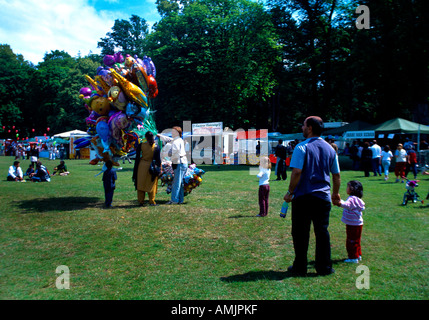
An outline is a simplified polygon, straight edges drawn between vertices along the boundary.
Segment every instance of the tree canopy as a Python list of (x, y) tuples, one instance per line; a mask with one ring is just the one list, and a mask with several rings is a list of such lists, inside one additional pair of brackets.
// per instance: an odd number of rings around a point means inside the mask
[[(361, 120), (376, 124), (396, 116), (424, 123), (429, 121), (428, 109), (429, 87), (429, 24), (423, 0), (397, 0), (378, 2), (347, 0), (267, 0), (266, 5), (252, 0), (156, 0), (161, 19), (149, 31), (146, 19), (133, 14), (129, 20), (116, 20), (106, 37), (95, 40), (103, 54), (74, 57), (63, 51), (53, 51), (45, 55), (44, 61), (35, 66), (25, 60), (22, 55), (14, 53), (8, 44), (0, 45), (0, 134), (12, 125), (21, 128), (21, 136), (31, 134), (30, 129), (35, 128), (34, 134), (42, 134), (49, 126), (52, 131), (74, 129), (85, 130), (85, 119), (87, 112), (78, 96), (79, 89), (87, 85), (83, 74), (93, 74), (102, 61), (104, 55), (120, 51), (125, 54), (151, 57), (157, 68), (158, 97), (154, 99), (155, 120), (161, 130), (186, 121), (199, 122), (223, 121), (224, 125), (234, 129), (263, 128), (287, 133), (299, 131), (303, 118), (311, 114), (318, 114), (326, 121), (348, 121)], [(355, 10), (360, 5), (365, 5), (369, 11), (369, 29), (360, 29), (355, 26), (360, 13)]]

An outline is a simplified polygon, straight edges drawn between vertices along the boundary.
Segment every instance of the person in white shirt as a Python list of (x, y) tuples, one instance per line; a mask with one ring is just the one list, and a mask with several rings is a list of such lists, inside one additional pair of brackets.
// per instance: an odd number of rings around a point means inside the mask
[(257, 217), (263, 217), (267, 216), (268, 212), (269, 202), (269, 197), (270, 189), (269, 182), (271, 171), (271, 163), (268, 157), (264, 156), (265, 157), (261, 157), (259, 169), (260, 170), (257, 176), (259, 179), (259, 203), (260, 211)]
[(388, 180), (389, 170), (391, 163), (391, 159), (393, 158), (393, 154), (392, 153), (390, 150), (390, 146), (388, 145), (387, 144), (384, 148), (384, 149), (381, 154), (380, 163), (383, 166), (385, 178), (383, 179), (386, 181)]
[(23, 174), (22, 170), (20, 166), (20, 162), (18, 161), (14, 161), (13, 165), (9, 167), (9, 169), (7, 179), (9, 181), (26, 181), (24, 180), (23, 179)]
[(184, 182), (183, 180), (187, 170), (188, 164), (184, 142), (182, 138), (182, 130), (180, 126), (176, 126), (172, 128), (172, 138), (161, 134), (156, 134), (163, 142), (167, 143), (171, 143), (171, 148), (168, 155), (171, 159), (174, 171), (174, 177), (172, 185), (171, 200), (166, 204), (182, 204), (184, 200)]
[(372, 167), (374, 175), (375, 176), (377, 176), (377, 173), (380, 177), (381, 175), (381, 167), (380, 163), (381, 153), (382, 151), (380, 146), (378, 145), (376, 140), (373, 140), (372, 146), (370, 148), (372, 151)]
[(407, 154), (403, 147), (404, 146), (400, 143), (399, 143), (396, 150), (395, 155), (396, 160), (395, 169), (396, 181), (394, 182), (399, 182), (399, 178), (401, 178), (401, 183), (404, 183), (405, 176), (405, 172), (407, 161)]

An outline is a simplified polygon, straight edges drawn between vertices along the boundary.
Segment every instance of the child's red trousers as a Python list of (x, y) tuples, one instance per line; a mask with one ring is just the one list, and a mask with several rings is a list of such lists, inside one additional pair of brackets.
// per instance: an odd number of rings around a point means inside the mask
[(346, 249), (348, 254), (348, 258), (351, 259), (358, 259), (361, 255), (362, 257), (361, 247), (361, 243), (362, 225), (355, 226), (351, 225), (346, 225)]

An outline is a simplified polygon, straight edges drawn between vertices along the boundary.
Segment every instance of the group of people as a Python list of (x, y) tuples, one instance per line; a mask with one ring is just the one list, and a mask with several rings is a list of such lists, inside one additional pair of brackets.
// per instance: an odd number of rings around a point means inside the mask
[[(162, 168), (160, 150), (159, 146), (155, 142), (155, 137), (153, 133), (149, 131), (145, 135), (145, 141), (139, 144), (136, 148), (136, 156), (134, 165), (132, 178), (137, 192), (137, 200), (140, 205), (144, 207), (146, 194), (148, 195), (148, 202), (150, 206), (157, 206), (155, 198), (157, 193), (158, 183), (158, 179), (162, 173)], [(183, 204), (184, 200), (184, 179), (188, 166), (185, 147), (181, 127), (177, 126), (172, 128), (172, 138), (162, 134), (157, 134), (157, 136), (162, 142), (170, 145), (168, 156), (171, 160), (174, 173), (171, 194), (171, 200), (166, 203), (169, 205)], [(112, 208), (112, 203), (113, 193), (115, 189), (115, 182), (117, 178), (115, 171), (109, 163), (105, 163), (107, 168), (103, 174), (103, 182), (105, 193), (105, 208)]]
[[(22, 160), (29, 159), (33, 157), (39, 158), (39, 150), (34, 142), (26, 146), (21, 144), (16, 144), (12, 143), (9, 147), (6, 154), (14, 155), (16, 160)], [(42, 145), (42, 148), (46, 148), (49, 152), (49, 160), (54, 160), (57, 158), (64, 159), (66, 154), (66, 150), (64, 144), (60, 144), (59, 148), (54, 144), (48, 146)], [(37, 161), (32, 161), (35, 162)]]
[(358, 170), (362, 169), (365, 173), (365, 177), (369, 177), (371, 172), (372, 172), (374, 176), (381, 176), (384, 172), (384, 180), (388, 181), (392, 159), (395, 159), (394, 173), (396, 177), (396, 182), (400, 181), (403, 183), (410, 171), (414, 174), (414, 179), (417, 179), (417, 156), (413, 144), (408, 141), (403, 146), (402, 142), (398, 144), (395, 151), (392, 151), (389, 145), (386, 145), (382, 148), (378, 145), (376, 140), (359, 144), (356, 140), (352, 146), (347, 146), (344, 154), (348, 154), (353, 161), (353, 169)]
[[(341, 182), (339, 162), (337, 153), (330, 143), (322, 139), (321, 136), (324, 126), (322, 119), (316, 116), (311, 116), (305, 119), (302, 128), (305, 140), (299, 143), (294, 147), (290, 163), (291, 173), (288, 190), (284, 197), (285, 203), (292, 203), (292, 235), (295, 257), (293, 264), (289, 267), (287, 271), (299, 276), (307, 275), (307, 256), (310, 234), (310, 227), (313, 222), (316, 244), (316, 255), (315, 268), (318, 275), (328, 275), (335, 272), (332, 267), (330, 237), (328, 229), (329, 223), (329, 216), (332, 204), (343, 208), (342, 222), (346, 223), (346, 249), (348, 254), (347, 263), (357, 263), (362, 259), (361, 240), (363, 221), (362, 214), (365, 208), (365, 204), (363, 200), (363, 186), (358, 180), (348, 181), (346, 193), (350, 196), (345, 201), (341, 199), (339, 192)], [(269, 179), (271, 172), (271, 162), (268, 157), (260, 157), (260, 169), (258, 174), (259, 182), (259, 205), (260, 209), (258, 217), (263, 217), (267, 215), (269, 194), (270, 190)]]
[[(9, 167), (7, 178), (7, 181), (11, 181), (26, 182), (25, 177), (27, 176), (29, 181), (36, 182), (50, 182), (51, 178), (50, 172), (42, 162), (38, 159), (33, 159), (24, 175), (19, 160), (15, 160), (12, 166)], [(54, 168), (53, 175), (57, 174), (63, 176), (70, 174), (64, 161), (61, 160), (59, 165)]]
[[(365, 204), (362, 199), (363, 193), (363, 186), (358, 180), (350, 181), (347, 185), (348, 200), (341, 200), (339, 192), (341, 180), (337, 153), (331, 144), (327, 142), (320, 137), (323, 130), (323, 122), (320, 117), (312, 116), (305, 119), (302, 129), (306, 140), (298, 144), (294, 147), (290, 164), (292, 171), (288, 190), (283, 199), (288, 203), (292, 202), (292, 235), (295, 253), (295, 260), (288, 270), (296, 275), (305, 275), (307, 271), (307, 256), (310, 234), (310, 227), (313, 222), (316, 241), (316, 270), (319, 275), (329, 275), (335, 271), (332, 267), (330, 238), (328, 229), (329, 223), (329, 216), (332, 204), (344, 208), (342, 221), (346, 224), (346, 248), (349, 256), (345, 261), (355, 263), (362, 259), (362, 255), (360, 242), (363, 222), (362, 213), (365, 208)], [(146, 192), (149, 199), (149, 205), (156, 206), (155, 196), (157, 191), (158, 179), (161, 169), (160, 149), (155, 143), (155, 138), (152, 132), (147, 132), (145, 136), (145, 142), (140, 143), (136, 149), (136, 158), (134, 166), (132, 179), (137, 191), (137, 198), (140, 205), (144, 205)], [(171, 143), (168, 155), (171, 159), (174, 171), (174, 178), (171, 199), (167, 204), (182, 204), (184, 199), (184, 184), (183, 180), (188, 164), (180, 127), (173, 127), (171, 138), (162, 134), (157, 135), (164, 143)], [(259, 179), (259, 196), (260, 212), (258, 216), (263, 217), (268, 214), (269, 182), (271, 171), (271, 162), (268, 157), (261, 156)], [(105, 192), (105, 206), (110, 209), (117, 176), (110, 162), (106, 162), (106, 169), (103, 174), (103, 181)], [(284, 172), (280, 170), (280, 179)]]

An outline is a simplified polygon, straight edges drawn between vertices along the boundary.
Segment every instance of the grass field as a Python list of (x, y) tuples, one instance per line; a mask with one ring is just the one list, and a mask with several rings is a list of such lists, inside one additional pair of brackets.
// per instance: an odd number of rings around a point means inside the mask
[[(346, 198), (346, 182), (356, 178), (363, 182), (366, 207), (362, 240), (363, 261), (359, 264), (369, 269), (368, 288), (358, 289), (356, 283), (361, 273), (355, 272), (358, 265), (343, 263), (346, 257), (345, 240), (345, 226), (341, 221), (342, 209), (335, 207), (331, 210), (330, 233), (335, 274), (323, 277), (316, 276), (314, 268), (314, 234), (311, 235), (309, 254), (309, 277), (293, 277), (286, 270), (292, 264), (294, 256), (291, 234), (290, 211), (286, 219), (279, 218), (279, 213), (288, 182), (278, 182), (272, 173), (269, 216), (258, 219), (258, 181), (247, 166), (198, 166), (206, 171), (202, 185), (185, 198), (185, 204), (178, 206), (164, 205), (170, 198), (162, 187), (157, 195), (158, 207), (138, 206), (136, 193), (131, 178), (133, 164), (125, 163), (119, 173), (112, 209), (103, 209), (104, 196), (100, 172), (101, 166), (90, 166), (86, 160), (66, 160), (71, 176), (53, 176), (50, 183), (19, 183), (6, 181), (8, 167), (13, 163), (13, 157), (0, 157), (0, 292), (0, 300), (40, 299), (67, 300), (73, 299), (210, 300), (226, 299), (251, 300), (425, 300), (429, 298), (428, 241), (428, 224), (429, 208), (426, 203), (410, 203), (406, 206), (401, 206), (405, 185), (394, 182), (393, 173), (387, 182), (380, 177), (364, 178), (362, 172), (342, 170), (341, 197)], [(68, 266), (70, 273), (70, 288), (62, 291), (56, 287), (56, 280), (61, 274), (56, 272), (57, 266)], [(424, 200), (429, 188), (429, 176), (420, 176), (421, 182), (417, 190)], [(51, 172), (59, 162), (41, 159)], [(24, 159), (21, 163), (24, 173), (30, 161)]]

